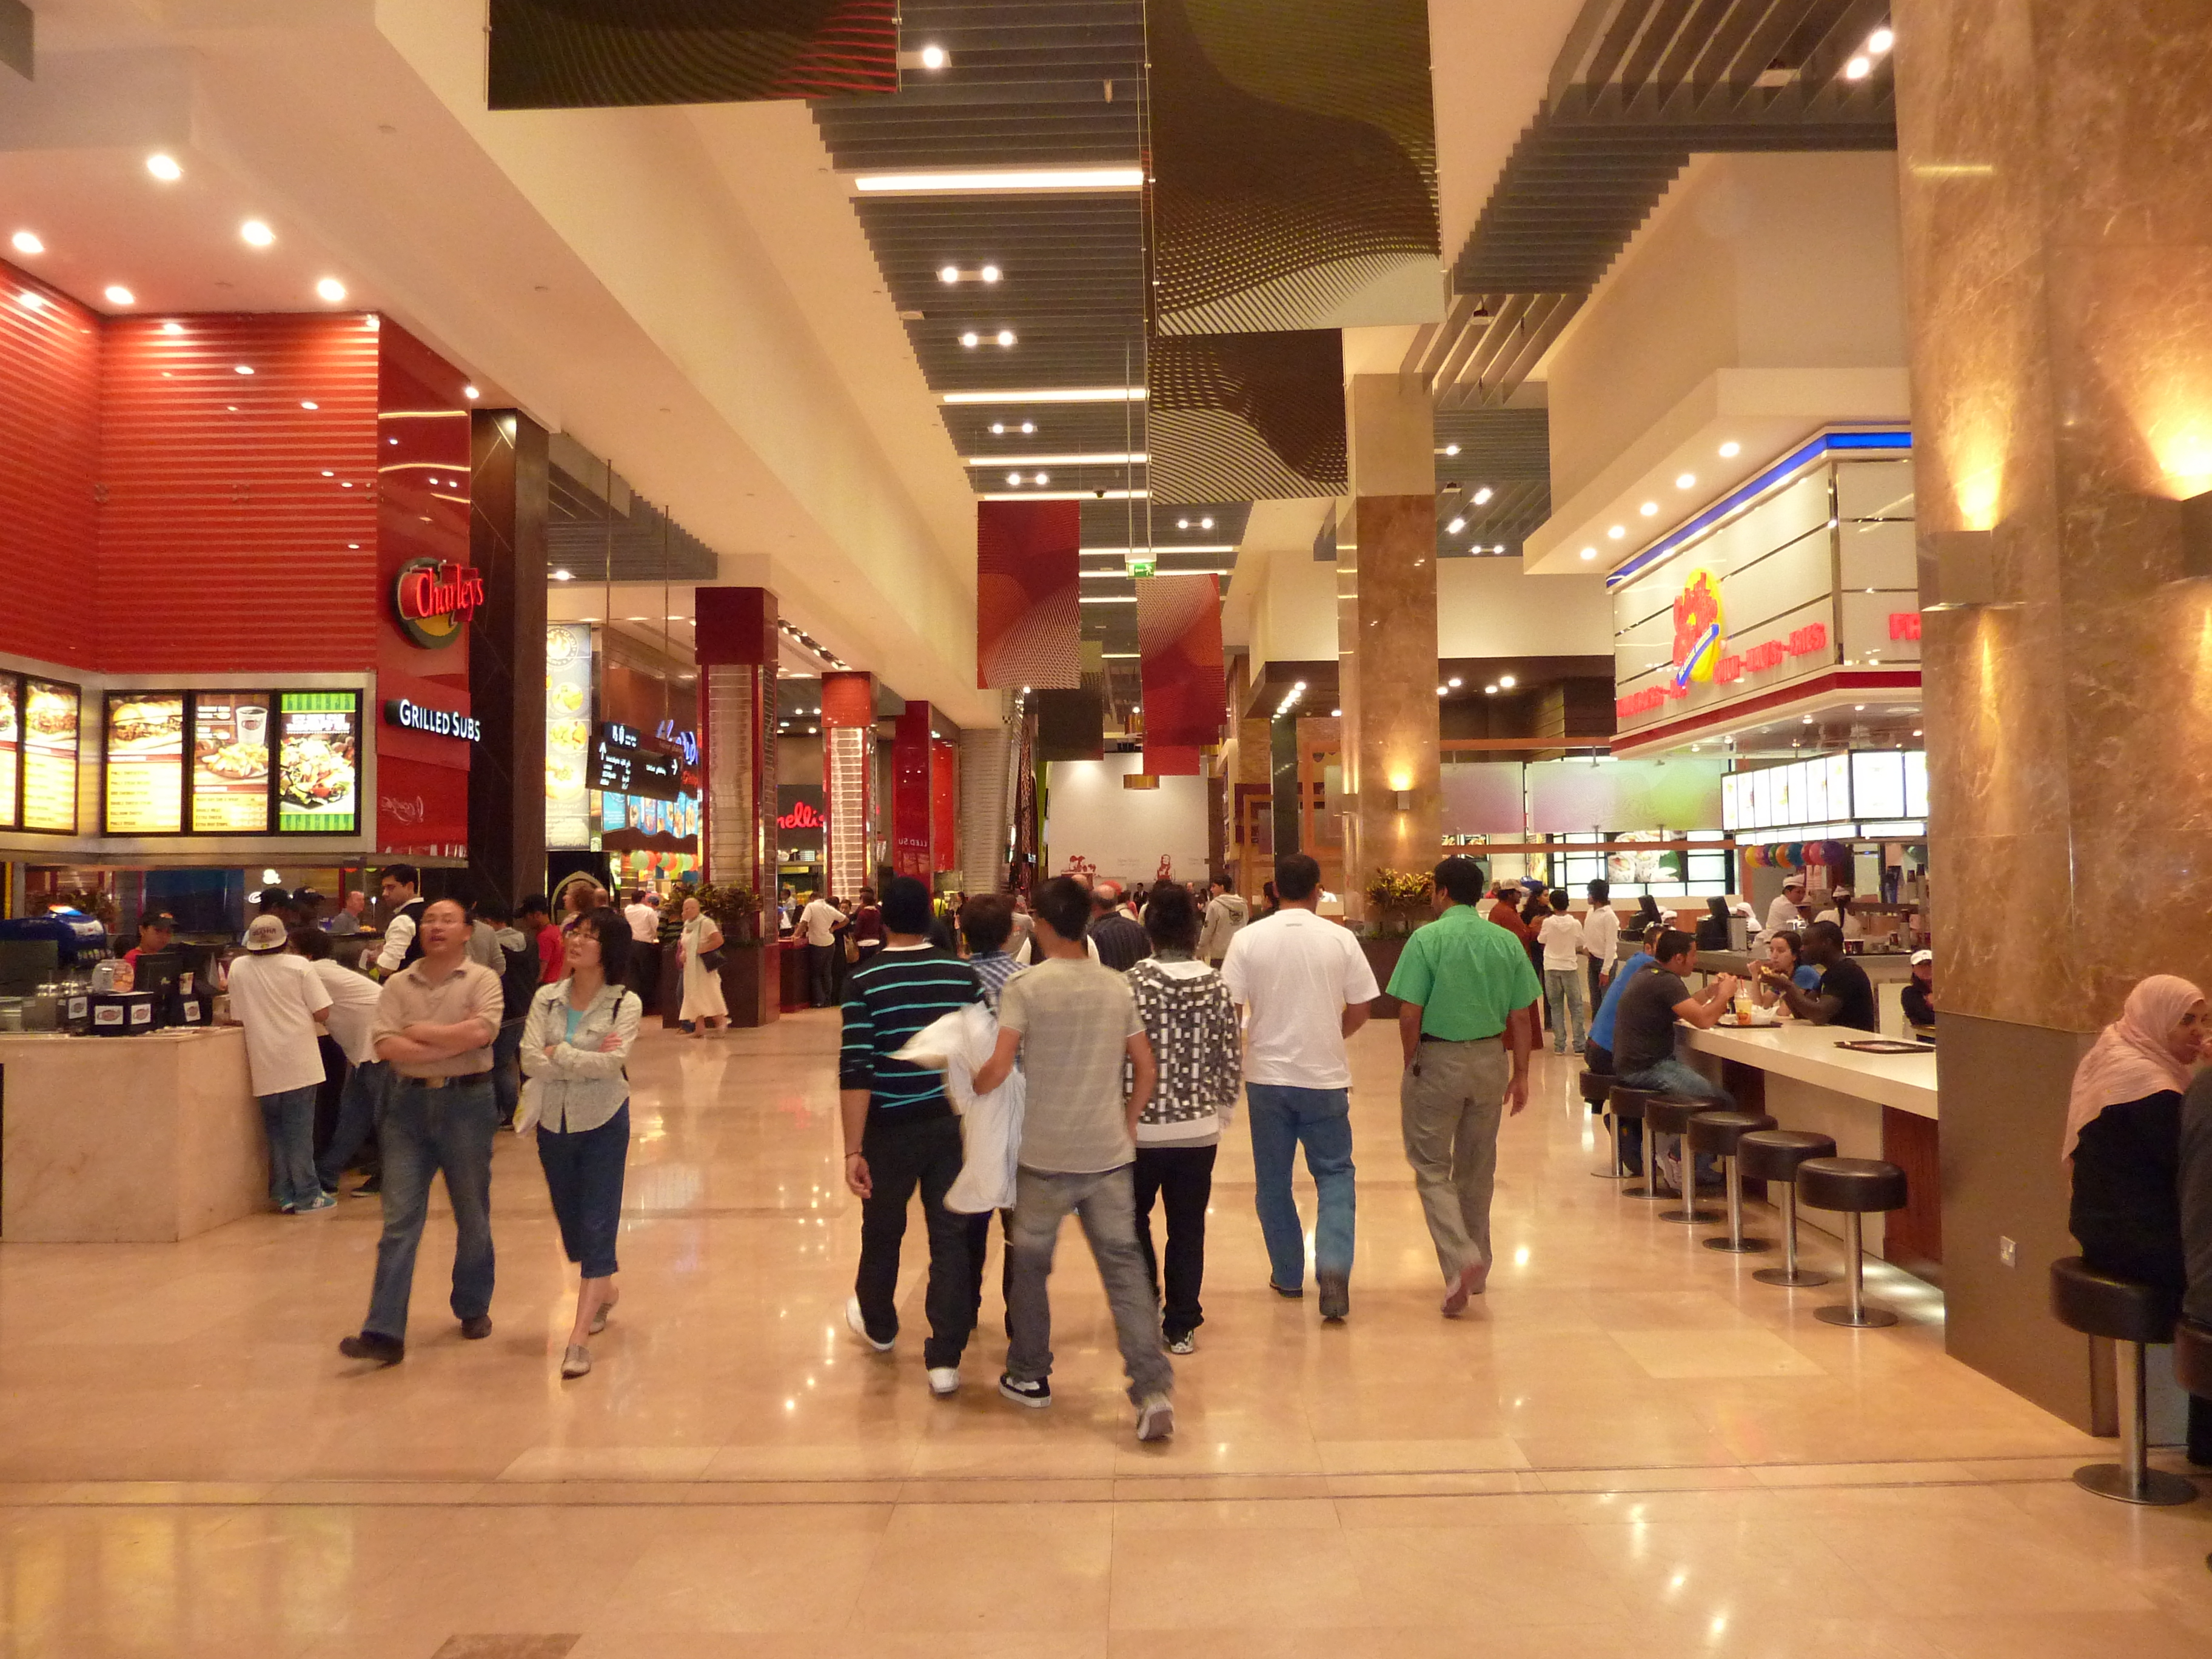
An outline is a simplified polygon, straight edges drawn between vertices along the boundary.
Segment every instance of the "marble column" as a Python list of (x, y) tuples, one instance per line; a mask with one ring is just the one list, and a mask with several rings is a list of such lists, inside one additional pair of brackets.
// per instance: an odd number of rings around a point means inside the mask
[(751, 586), (701, 586), (695, 593), (695, 646), (699, 671), (700, 730), (705, 786), (702, 849), (707, 879), (720, 885), (750, 887), (769, 900), (775, 891), (778, 604), (775, 592)]
[(1923, 634), (1940, 1047), (1948, 1339), (1952, 1352), (2080, 1424), (2094, 1420), (2085, 1342), (2057, 1328), (2045, 1310), (2047, 1262), (2073, 1251), (2059, 1149), (2070, 1069), (2088, 1039), (2145, 974), (2174, 972), (2212, 986), (2212, 862), (2204, 856), (2212, 793), (2212, 584), (2188, 579), (2179, 501), (2212, 489), (2212, 199), (2203, 184), (2203, 111), (2212, 105), (2212, 9), (2159, 0), (1900, 0), (1896, 9), (1900, 152), (1922, 535), (1987, 532), (1996, 604), (1929, 613)]
[(479, 410), (471, 413), (471, 559), (483, 576), (485, 598), (471, 624), (470, 647), (471, 709), (483, 728), (471, 765), (469, 810), (470, 871), (480, 894), (514, 905), (522, 896), (545, 887), (545, 793), (538, 784), (545, 763), (546, 544), (549, 504), (548, 433), (527, 416), (514, 410)]
[(872, 673), (839, 671), (822, 676), (820, 720), (823, 770), (825, 878), (830, 896), (855, 899), (861, 889), (875, 885), (876, 872), (870, 861), (876, 814), (875, 683)]
[(1347, 388), (1352, 507), (1340, 532), (1340, 675), (1344, 785), (1344, 892), (1348, 916), (1365, 915), (1364, 887), (1376, 869), (1426, 872), (1437, 863), (1440, 848), (1439, 729), (1437, 703), (1437, 635), (1433, 410), (1419, 377), (1355, 375)]

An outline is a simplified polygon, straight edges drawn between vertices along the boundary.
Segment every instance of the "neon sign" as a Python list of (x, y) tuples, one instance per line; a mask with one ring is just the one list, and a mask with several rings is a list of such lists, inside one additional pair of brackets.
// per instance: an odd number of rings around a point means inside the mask
[[(1716, 684), (1730, 684), (1742, 678), (1744, 675), (1776, 667), (1792, 659), (1826, 652), (1830, 637), (1826, 623), (1814, 623), (1796, 629), (1785, 636), (1765, 641), (1740, 653), (1719, 656), (1711, 671), (1710, 680)], [(1662, 683), (1616, 699), (1617, 716), (1625, 720), (1656, 710), (1670, 701), (1686, 698), (1689, 690), (1689, 677), (1678, 669)]]
[(1724, 622), (1717, 578), (1708, 569), (1693, 570), (1674, 604), (1674, 638), (1673, 657), (1674, 684), (1685, 691), (1692, 683), (1711, 683), (1716, 678), (1725, 640)]
[(801, 801), (794, 805), (793, 810), (777, 819), (777, 828), (787, 830), (818, 830), (824, 827), (824, 821), (821, 813), (806, 802)]
[(1889, 613), (1888, 621), (1888, 635), (1891, 640), (1917, 641), (1922, 639), (1922, 612), (1915, 611)]
[(459, 639), (475, 611), (486, 602), (482, 574), (476, 568), (434, 559), (414, 559), (403, 565), (397, 575), (394, 595), (398, 620), (404, 633), (414, 644), (428, 649), (444, 648)]

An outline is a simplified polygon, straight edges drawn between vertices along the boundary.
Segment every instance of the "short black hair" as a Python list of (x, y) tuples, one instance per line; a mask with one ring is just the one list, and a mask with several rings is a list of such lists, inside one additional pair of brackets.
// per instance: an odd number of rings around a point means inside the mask
[(1840, 951), (1844, 942), (1844, 934), (1840, 926), (1833, 921), (1820, 921), (1813, 923), (1803, 931), (1807, 942), (1818, 939)]
[(328, 959), (333, 955), (330, 938), (320, 928), (313, 927), (300, 927), (290, 931), (289, 940), (292, 949), (301, 956), (310, 960)]
[(381, 867), (377, 873), (379, 882), (389, 878), (402, 885), (420, 887), (421, 874), (418, 868), (410, 864), (395, 863)]
[(1691, 933), (1675, 927), (1664, 927), (1659, 931), (1656, 939), (1647, 946), (1656, 963), (1663, 963), (1695, 950), (1695, 940)]
[(1279, 896), (1285, 901), (1298, 902), (1310, 897), (1320, 885), (1321, 872), (1317, 861), (1305, 853), (1290, 853), (1278, 857), (1275, 862), (1275, 880)]
[(475, 914), (488, 923), (502, 926), (511, 922), (514, 918), (513, 913), (497, 896), (490, 896), (479, 900), (474, 907)]
[(1608, 902), (1610, 896), (1609, 882), (1604, 878), (1591, 879), (1587, 885), (1587, 896), (1593, 903), (1602, 904)]
[(1152, 890), (1150, 902), (1144, 914), (1144, 927), (1156, 950), (1169, 948), (1188, 951), (1195, 948), (1200, 929), (1200, 912), (1190, 890), (1178, 883), (1163, 882)]
[(1210, 887), (1229, 888), (1231, 884), (1226, 873), (1214, 872), (1209, 878), (1208, 884)]
[[(929, 931), (933, 916), (929, 888), (919, 878), (909, 876), (895, 877), (885, 890), (880, 907), (882, 924), (888, 932), (906, 935), (924, 935)], [(874, 902), (870, 890), (861, 890), (864, 902)]]
[(544, 894), (532, 894), (522, 898), (518, 903), (517, 915), (526, 916), (535, 914), (550, 916), (550, 902)]
[(1076, 878), (1063, 875), (1048, 879), (1035, 890), (1030, 901), (1033, 914), (1049, 926), (1063, 942), (1079, 943), (1085, 937), (1091, 907), (1090, 893)]
[(1453, 854), (1444, 858), (1435, 868), (1433, 874), (1434, 884), (1456, 903), (1470, 906), (1479, 902), (1484, 892), (1484, 873), (1482, 865), (1476, 860), (1463, 854)]
[(1001, 894), (987, 893), (968, 899), (960, 910), (960, 927), (972, 954), (981, 954), (1001, 949), (1012, 933), (1015, 912), (1012, 899)]
[(633, 936), (627, 919), (609, 905), (585, 911), (571, 931), (589, 927), (599, 947), (603, 973), (608, 984), (618, 987), (627, 981)]
[(1570, 898), (1565, 889), (1553, 889), (1549, 895), (1549, 905), (1555, 913), (1565, 913), (1569, 908)]

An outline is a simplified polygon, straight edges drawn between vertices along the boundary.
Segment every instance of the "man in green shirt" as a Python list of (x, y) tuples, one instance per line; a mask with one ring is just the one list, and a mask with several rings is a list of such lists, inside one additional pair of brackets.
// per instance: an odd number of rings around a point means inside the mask
[(1474, 859), (1452, 855), (1436, 866), (1435, 886), (1447, 903), (1438, 918), (1411, 935), (1387, 988), (1401, 1002), (1400, 1025), (1406, 1066), (1400, 1089), (1404, 1145), (1447, 1285), (1441, 1311), (1455, 1317), (1485, 1288), (1491, 1260), (1490, 1223), (1498, 1130), (1506, 1101), (1516, 1115), (1527, 1105), (1529, 1061), (1542, 992), (1521, 939), (1477, 912), (1484, 885), (1482, 867)]

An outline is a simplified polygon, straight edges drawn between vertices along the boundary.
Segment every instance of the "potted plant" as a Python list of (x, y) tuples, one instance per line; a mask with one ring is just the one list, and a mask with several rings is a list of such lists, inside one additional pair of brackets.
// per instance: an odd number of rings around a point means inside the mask
[(781, 1007), (768, 945), (763, 942), (762, 921), (764, 902), (759, 891), (748, 886), (707, 883), (693, 890), (704, 914), (712, 919), (722, 934), (724, 956), (719, 972), (732, 1026), (758, 1026), (775, 1018)]
[(1429, 874), (1378, 868), (1370, 875), (1364, 890), (1369, 904), (1370, 925), (1376, 936), (1403, 939), (1431, 917), (1432, 908), (1432, 878)]

